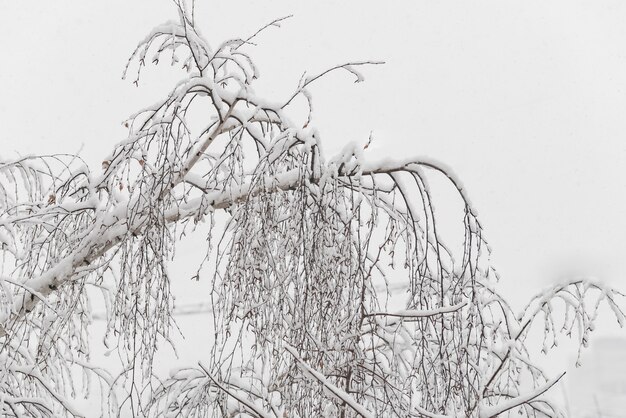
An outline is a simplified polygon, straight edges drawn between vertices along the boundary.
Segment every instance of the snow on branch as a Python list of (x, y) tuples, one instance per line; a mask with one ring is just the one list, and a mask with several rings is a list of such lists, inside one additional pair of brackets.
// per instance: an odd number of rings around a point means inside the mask
[(482, 418), (491, 418), (499, 415), (519, 406), (537, 401), (540, 396), (542, 395), (558, 382), (566, 373), (562, 373), (562, 374), (546, 383), (542, 386), (529, 393), (512, 398), (500, 403), (495, 406), (481, 407), (479, 417)]
[(362, 406), (349, 394), (335, 385), (328, 381), (326, 377), (309, 366), (306, 363), (302, 358), (300, 358), (294, 348), (287, 345), (283, 348), (295, 358), (300, 368), (308, 375), (312, 377), (327, 389), (332, 395), (336, 397), (364, 418), (372, 418), (375, 417)]
[(428, 310), (407, 310), (392, 312), (373, 312), (366, 315), (367, 316), (385, 316), (410, 319), (413, 318), (423, 318), (433, 316), (442, 315), (448, 313), (456, 312), (466, 306), (468, 302), (463, 302), (453, 306), (437, 308)]
[[(249, 50), (258, 34), (285, 19), (274, 20), (246, 39), (230, 39), (214, 46), (201, 36), (193, 15), (194, 6), (176, 2), (179, 19), (154, 27), (131, 54), (124, 76), (137, 69), (136, 84), (147, 62), (180, 64), (186, 72), (165, 98), (136, 112), (124, 122), (129, 134), (92, 170), (75, 155), (29, 156), (0, 160), (0, 247), (3, 271), (0, 280), (0, 409), (6, 416), (79, 416), (69, 399), (76, 394), (74, 376), (78, 369), (86, 376), (83, 392), (89, 393), (91, 377), (102, 385), (103, 414), (119, 415), (125, 408), (142, 415), (299, 417), (414, 416), (489, 416), (514, 409), (527, 416), (560, 414), (542, 395), (555, 384), (529, 356), (528, 331), (543, 318), (545, 351), (557, 343), (557, 334), (578, 332), (581, 347), (586, 346), (601, 304), (610, 306), (619, 324), (625, 322), (616, 291), (596, 282), (573, 280), (535, 296), (518, 316), (496, 290), (497, 275), (489, 262), (489, 250), (477, 214), (462, 183), (450, 167), (428, 158), (366, 160), (361, 144), (349, 144), (335, 157), (324, 156), (322, 139), (312, 123), (313, 82), (339, 69), (363, 81), (361, 70), (379, 61), (349, 62), (303, 79), (286, 102), (256, 95), (253, 87), (259, 73)], [(205, 361), (162, 378), (154, 373), (155, 352), (165, 343), (174, 345), (174, 277), (168, 269), (181, 239), (193, 232), (206, 234), (195, 277), (209, 282), (206, 304), (211, 311), (213, 337)], [(105, 349), (117, 353), (124, 367), (116, 376), (90, 363), (92, 299), (100, 293), (106, 309)], [(459, 209), (455, 215), (464, 232), (445, 243), (439, 228), (444, 219), (434, 209), (448, 204)], [(457, 201), (434, 201), (431, 177), (443, 177)], [(290, 105), (299, 94), (307, 99), (310, 109), (302, 115)], [(557, 317), (555, 304), (565, 305), (565, 318)]]

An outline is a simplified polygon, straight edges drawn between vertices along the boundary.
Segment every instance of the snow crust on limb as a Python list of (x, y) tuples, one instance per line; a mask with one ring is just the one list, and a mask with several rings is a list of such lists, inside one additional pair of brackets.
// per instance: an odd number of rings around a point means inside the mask
[[(30, 156), (0, 162), (0, 242), (4, 270), (0, 278), (0, 406), (4, 415), (69, 416), (78, 414), (69, 399), (77, 393), (74, 373), (78, 367), (84, 374), (87, 394), (93, 379), (101, 385), (103, 415), (117, 415), (126, 407), (135, 416), (225, 416), (300, 417), (413, 416), (417, 417), (480, 416), (515, 410), (523, 415), (562, 416), (557, 407), (541, 397), (554, 383), (531, 359), (526, 340), (532, 325), (543, 322), (545, 352), (557, 344), (559, 332), (576, 336), (584, 348), (601, 304), (608, 304), (620, 325), (624, 320), (617, 291), (590, 280), (570, 280), (536, 296), (517, 314), (496, 291), (497, 274), (491, 266), (480, 222), (462, 184), (450, 168), (428, 158), (366, 161), (362, 146), (352, 142), (331, 159), (323, 155), (320, 135), (314, 126), (312, 82), (338, 69), (362, 80), (361, 67), (379, 62), (365, 61), (337, 65), (312, 77), (304, 77), (285, 101), (258, 97), (252, 87), (259, 73), (249, 53), (257, 34), (212, 45), (196, 29), (192, 12), (177, 1), (179, 19), (156, 27), (139, 43), (125, 71), (137, 71), (136, 83), (149, 55), (155, 64), (166, 59), (187, 71), (165, 98), (135, 113), (125, 123), (129, 133), (93, 171), (74, 155)], [(214, 333), (207, 360), (162, 376), (153, 375), (154, 353), (163, 342), (172, 342), (174, 300), (169, 269), (178, 242), (192, 231), (206, 233), (206, 256), (198, 261), (196, 278), (209, 280)], [(116, 352), (124, 363), (121, 375), (112, 376), (90, 362), (91, 288), (101, 292), (106, 308), (107, 332), (103, 342), (108, 353)], [(458, 245), (448, 246), (440, 236), (430, 183), (433, 176), (443, 176), (461, 204), (458, 218), (464, 228)], [(291, 103), (305, 99), (309, 110), (300, 115)], [(190, 117), (199, 107), (203, 111), (201, 121)], [(555, 313), (557, 305), (565, 306), (564, 319)], [(404, 294), (394, 294), (400, 276)], [(281, 18), (263, 28), (278, 26)]]

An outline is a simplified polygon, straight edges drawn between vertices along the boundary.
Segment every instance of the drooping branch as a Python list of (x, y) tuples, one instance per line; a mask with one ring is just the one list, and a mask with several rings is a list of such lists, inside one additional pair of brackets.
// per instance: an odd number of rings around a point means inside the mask
[[(150, 53), (155, 64), (168, 55), (188, 72), (164, 99), (137, 112), (126, 121), (128, 134), (103, 161), (101, 173), (91, 171), (75, 156), (28, 157), (0, 162), (0, 247), (12, 271), (0, 277), (0, 355), (7, 365), (0, 380), (3, 414), (78, 414), (65, 398), (73, 364), (98, 379), (113, 398), (124, 377), (130, 383), (123, 402), (139, 414), (295, 416), (488, 416), (507, 411), (558, 416), (558, 409), (540, 397), (555, 383), (529, 358), (526, 339), (529, 329), (543, 317), (546, 350), (555, 345), (559, 324), (552, 308), (556, 302), (565, 304), (567, 314), (562, 327), (567, 334), (580, 327), (580, 343), (586, 346), (600, 303), (607, 303), (621, 324), (625, 318), (617, 302), (618, 292), (588, 281), (572, 281), (535, 297), (521, 315), (516, 315), (494, 288), (496, 275), (488, 261), (488, 250), (477, 215), (461, 182), (446, 165), (425, 158), (367, 161), (361, 145), (351, 144), (331, 159), (325, 156), (310, 114), (293, 114), (290, 103), (301, 94), (311, 105), (311, 83), (336, 70), (346, 70), (362, 81), (358, 66), (379, 62), (357, 62), (336, 66), (301, 81), (286, 103), (256, 96), (252, 87), (259, 73), (247, 50), (261, 30), (280, 24), (279, 18), (246, 39), (227, 40), (215, 48), (200, 35), (190, 8), (176, 1), (179, 20), (155, 27), (135, 49), (124, 74), (137, 67), (137, 81)], [(207, 361), (156, 380), (151, 366), (160, 341), (170, 342), (174, 301), (168, 267), (179, 239), (208, 218), (206, 254), (195, 277), (209, 276), (214, 336)], [(107, 307), (107, 349), (117, 349), (125, 366), (117, 380), (89, 364), (90, 286), (101, 290)], [(461, 207), (457, 214), (464, 234), (450, 246), (442, 238), (439, 225), (447, 220), (436, 212), (430, 178), (443, 175), (456, 198)]]

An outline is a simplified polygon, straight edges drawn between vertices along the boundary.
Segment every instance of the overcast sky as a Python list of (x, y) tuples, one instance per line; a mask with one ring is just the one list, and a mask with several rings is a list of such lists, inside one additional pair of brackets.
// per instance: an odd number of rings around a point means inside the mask
[[(366, 83), (354, 84), (348, 74), (334, 74), (314, 87), (315, 119), (330, 154), (348, 141), (366, 142), (370, 131), (374, 136), (372, 157), (386, 155), (398, 157), (425, 156), (441, 161), (461, 178), (481, 220), (493, 252), (492, 261), (502, 277), (501, 287), (517, 307), (547, 284), (563, 278), (590, 275), (626, 290), (626, 175), (626, 3), (620, 0), (574, 1), (398, 1), (386, 3), (371, 1), (198, 1), (197, 13), (202, 33), (215, 44), (226, 38), (248, 35), (272, 19), (291, 14), (295, 17), (261, 37), (253, 55), (262, 74), (256, 91), (276, 100), (288, 97), (304, 70), (314, 73), (349, 60), (386, 60), (386, 65), (363, 69)], [(122, 70), (135, 45), (154, 25), (177, 16), (168, 0), (100, 1), (64, 1), (48, 2), (0, 2), (0, 37), (4, 40), (0, 64), (0, 154), (6, 157), (22, 153), (78, 152), (96, 167), (115, 143), (126, 136), (121, 123), (128, 115), (162, 97), (183, 74), (167, 66), (147, 70), (139, 88), (121, 79)], [(599, 328), (602, 333), (625, 335), (609, 325)]]

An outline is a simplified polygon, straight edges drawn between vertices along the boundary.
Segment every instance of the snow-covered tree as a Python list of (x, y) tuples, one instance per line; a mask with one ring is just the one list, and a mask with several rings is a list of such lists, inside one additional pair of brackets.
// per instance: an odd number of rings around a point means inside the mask
[[(497, 276), (488, 261), (489, 252), (476, 214), (460, 182), (449, 168), (425, 158), (367, 161), (363, 155), (369, 141), (351, 145), (332, 158), (325, 155), (313, 120), (311, 89), (319, 78), (339, 71), (362, 82), (361, 70), (375, 62), (352, 62), (303, 78), (287, 100), (259, 98), (253, 89), (258, 72), (248, 52), (259, 33), (282, 22), (277, 19), (250, 37), (211, 44), (199, 34), (192, 11), (178, 3), (179, 18), (153, 28), (132, 54), (125, 73), (137, 83), (146, 62), (166, 61), (186, 69), (186, 75), (163, 100), (139, 111), (125, 122), (129, 133), (95, 169), (87, 167), (79, 156), (63, 154), (0, 160), (0, 236), (2, 271), (0, 278), (0, 408), (3, 416), (84, 416), (71, 402), (99, 385), (103, 415), (117, 415), (126, 407), (134, 416), (373, 417), (489, 417), (515, 411), (527, 416), (560, 416), (558, 409), (544, 394), (563, 376), (547, 376), (530, 357), (526, 339), (533, 326), (544, 327), (544, 351), (556, 345), (561, 331), (578, 339), (581, 347), (586, 345), (601, 303), (608, 305), (621, 325), (625, 318), (615, 299), (620, 293), (584, 279), (564, 283), (538, 294), (517, 314), (496, 291)], [(171, 342), (174, 303), (168, 266), (178, 242), (192, 231), (208, 230), (197, 276), (211, 281), (211, 292), (205, 296), (213, 312), (213, 338), (209, 358), (160, 378), (153, 373), (154, 354), (163, 343)], [(120, 354), (124, 368), (119, 376), (90, 363), (90, 326), (94, 289), (100, 291), (106, 306), (107, 333), (103, 344)], [(428, 181), (437, 175), (445, 179), (463, 208), (458, 217), (465, 233), (455, 242), (443, 243)], [(291, 108), (300, 100), (310, 109), (302, 118)]]

